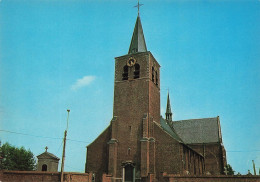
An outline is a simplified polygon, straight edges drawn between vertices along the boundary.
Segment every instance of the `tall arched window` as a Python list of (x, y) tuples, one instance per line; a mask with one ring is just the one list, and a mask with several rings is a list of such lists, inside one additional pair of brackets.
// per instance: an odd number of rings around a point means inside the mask
[(157, 86), (158, 84), (158, 75), (156, 70), (155, 72), (155, 76), (156, 80), (155, 84), (156, 83)]
[(128, 67), (126, 64), (123, 68), (122, 80), (128, 80)]
[(42, 171), (47, 171), (47, 166), (48, 165), (44, 164), (42, 166)]
[(135, 79), (140, 77), (140, 65), (139, 64), (135, 64), (134, 78)]
[(154, 83), (154, 67), (152, 67), (152, 80)]

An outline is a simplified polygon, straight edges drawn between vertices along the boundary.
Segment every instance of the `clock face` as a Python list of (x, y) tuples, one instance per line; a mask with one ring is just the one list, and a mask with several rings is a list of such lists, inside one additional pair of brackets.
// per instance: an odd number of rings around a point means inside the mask
[(136, 60), (132, 57), (130, 57), (127, 61), (127, 66), (131, 66), (130, 67), (134, 65), (136, 62)]

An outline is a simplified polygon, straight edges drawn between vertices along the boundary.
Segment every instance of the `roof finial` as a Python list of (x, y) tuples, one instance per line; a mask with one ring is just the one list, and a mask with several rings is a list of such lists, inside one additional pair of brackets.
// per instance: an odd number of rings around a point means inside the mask
[(138, 0), (138, 4), (135, 6), (133, 6), (138, 8), (138, 15), (139, 17), (139, 12), (140, 6), (144, 5), (145, 4), (140, 4), (139, 1), (140, 0)]
[(48, 148), (46, 145), (45, 149), (46, 151), (44, 152), (47, 152)]

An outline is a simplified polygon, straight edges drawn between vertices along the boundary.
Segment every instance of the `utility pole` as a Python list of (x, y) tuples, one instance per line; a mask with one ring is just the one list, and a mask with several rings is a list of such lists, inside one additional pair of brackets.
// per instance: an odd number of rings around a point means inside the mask
[(65, 155), (66, 140), (68, 127), (69, 115), (70, 110), (68, 108), (67, 110), (68, 114), (67, 119), (67, 125), (66, 129), (64, 133), (64, 136), (63, 143), (64, 141), (63, 146), (63, 151), (62, 158), (61, 173), (61, 182), (63, 182), (63, 177), (64, 169)]
[(252, 160), (253, 165), (254, 175), (256, 175), (256, 170), (254, 160)]

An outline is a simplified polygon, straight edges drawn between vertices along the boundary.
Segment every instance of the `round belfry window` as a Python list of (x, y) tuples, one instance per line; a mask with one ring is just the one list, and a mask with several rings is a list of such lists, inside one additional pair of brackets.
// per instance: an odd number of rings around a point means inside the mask
[(47, 166), (48, 165), (44, 164), (42, 166), (42, 171), (47, 171)]

